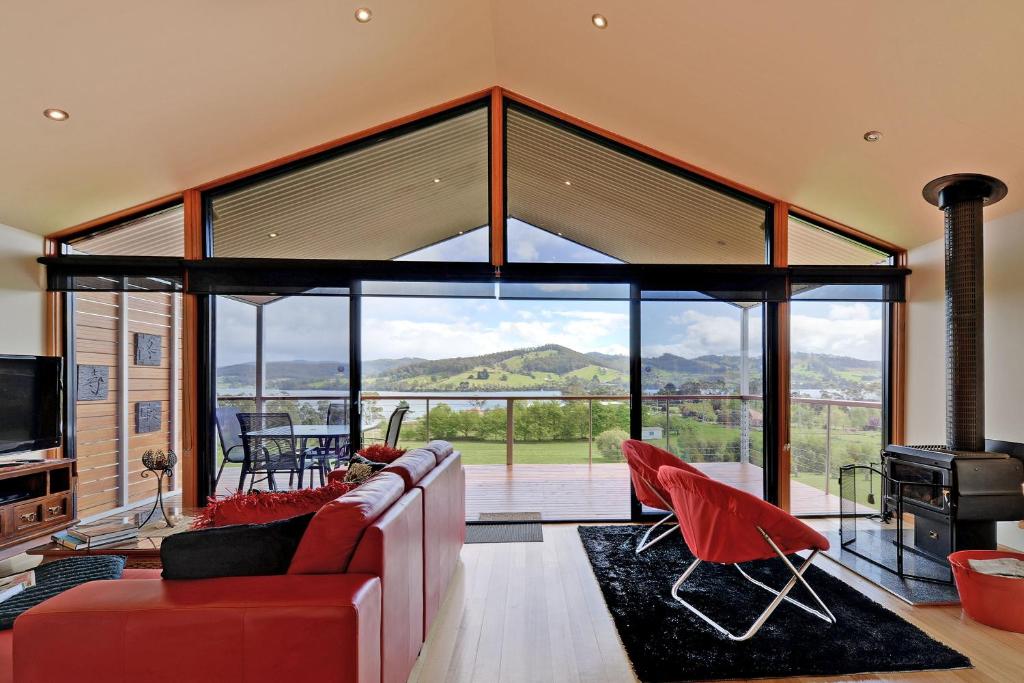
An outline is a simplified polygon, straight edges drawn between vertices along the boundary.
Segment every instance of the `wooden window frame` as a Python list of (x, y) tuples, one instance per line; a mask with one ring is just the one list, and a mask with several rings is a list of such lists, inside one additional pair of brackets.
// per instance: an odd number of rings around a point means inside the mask
[[(185, 261), (203, 260), (211, 257), (207, 199), (211, 193), (242, 180), (368, 139), (486, 98), (489, 108), (489, 173), (490, 263), (495, 277), (529, 269), (507, 266), (505, 236), (507, 196), (505, 113), (507, 103), (517, 103), (681, 171), (769, 204), (766, 231), (767, 265), (780, 269), (788, 268), (788, 222), (789, 214), (892, 255), (894, 266), (905, 268), (908, 254), (904, 248), (645, 145), (500, 86), (494, 86), (189, 188), (46, 235), (44, 256), (60, 256), (67, 241), (180, 201), (185, 207)], [(195, 504), (202, 474), (197, 464), (201, 444), (212, 434), (212, 417), (206, 397), (210, 392), (203, 371), (211, 359), (212, 340), (208, 338), (210, 309), (201, 296), (186, 293), (183, 297), (183, 396), (181, 409), (182, 427), (182, 487), (185, 505)], [(772, 302), (766, 307), (767, 328), (775, 335), (766, 364), (766, 392), (770, 381), (776, 395), (767, 408), (776, 427), (770, 439), (776, 454), (765, 458), (769, 494), (783, 509), (789, 509), (789, 375), (789, 302)], [(906, 302), (891, 303), (889, 338), (890, 388), (890, 435), (895, 442), (903, 439), (905, 427), (906, 365)], [(63, 293), (49, 292), (47, 299), (47, 349), (53, 354), (63, 353), (73, 342), (65, 332), (66, 306)], [(767, 471), (770, 458), (774, 471)]]

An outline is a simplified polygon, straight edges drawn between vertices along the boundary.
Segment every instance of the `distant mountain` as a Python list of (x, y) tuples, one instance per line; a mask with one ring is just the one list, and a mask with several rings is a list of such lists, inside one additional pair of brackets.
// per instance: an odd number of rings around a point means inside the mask
[(362, 368), (364, 375), (371, 376), (383, 374), (400, 367), (425, 362), (426, 359), (415, 357), (406, 357), (408, 358), (365, 360), (362, 361)]
[(621, 356), (585, 354), (563, 346), (551, 344), (537, 347), (510, 350), (473, 356), (421, 361), (385, 371), (376, 376), (365, 375), (363, 385), (365, 390), (419, 391), (423, 390), (446, 391), (497, 391), (552, 390), (570, 393), (619, 393), (628, 387), (628, 359)]
[[(363, 388), (368, 391), (558, 391), (568, 394), (620, 394), (629, 390), (629, 357), (596, 352), (582, 353), (560, 345), (552, 344), (472, 356), (430, 360), (421, 358), (380, 359), (363, 362)], [(795, 394), (813, 397), (840, 397), (852, 399), (877, 399), (881, 394), (881, 363), (848, 357), (798, 352), (792, 355), (792, 386)], [(642, 359), (642, 385), (646, 393), (737, 393), (740, 380), (740, 357), (736, 355), (705, 355), (694, 359), (667, 353)], [(267, 364), (268, 389), (287, 390), (344, 388), (350, 375), (346, 364), (333, 361), (272, 361)], [(243, 363), (218, 368), (218, 383), (225, 387), (246, 387), (255, 385), (255, 363)], [(762, 366), (759, 355), (751, 357), (750, 391), (760, 393)]]

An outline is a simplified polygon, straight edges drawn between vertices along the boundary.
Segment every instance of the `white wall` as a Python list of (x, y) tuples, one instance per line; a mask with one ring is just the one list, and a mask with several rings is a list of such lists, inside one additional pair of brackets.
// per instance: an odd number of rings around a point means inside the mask
[[(986, 437), (1024, 443), (1024, 215), (1024, 211), (985, 224), (985, 287)], [(909, 280), (907, 406), (907, 443), (943, 443), (945, 439), (944, 339), (945, 333), (943, 285), (943, 244), (941, 239), (908, 252), (908, 261), (913, 272)], [(1024, 531), (1014, 522), (1000, 523), (999, 542), (1024, 550)], [(935, 221), (940, 226), (943, 216), (936, 210)]]
[(35, 261), (43, 254), (43, 237), (0, 224), (0, 354), (19, 354), (40, 355), (45, 353), (45, 291), (44, 268)]

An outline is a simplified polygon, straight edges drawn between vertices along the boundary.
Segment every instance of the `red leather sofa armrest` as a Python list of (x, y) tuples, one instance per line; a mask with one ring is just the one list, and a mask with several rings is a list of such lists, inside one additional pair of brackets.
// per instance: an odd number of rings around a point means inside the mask
[(382, 586), (382, 648), (381, 683), (405, 683), (409, 677), (423, 642), (423, 497), (420, 489), (414, 489), (404, 495), (371, 525), (366, 528), (349, 565), (348, 572), (380, 576)]
[(335, 575), (243, 577), (186, 581), (144, 580), (98, 581), (81, 585), (34, 608), (17, 619), (14, 630), (14, 676), (20, 683), (45, 683), (72, 673), (76, 683), (178, 682), (188, 680), (208, 680), (223, 683), (253, 683), (310, 680), (334, 683), (380, 683), (381, 583), (372, 575), (340, 574)]
[(424, 634), (427, 635), (439, 611), (458, 566), (459, 557), (465, 536), (464, 476), (460, 453), (456, 452), (447, 457), (415, 485), (423, 492), (424, 514)]

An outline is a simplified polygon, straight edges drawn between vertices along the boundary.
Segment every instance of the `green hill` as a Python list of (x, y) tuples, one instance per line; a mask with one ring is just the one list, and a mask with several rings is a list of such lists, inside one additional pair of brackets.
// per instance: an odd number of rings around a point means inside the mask
[[(552, 344), (537, 347), (509, 350), (473, 356), (429, 360), (418, 358), (384, 359), (363, 362), (363, 388), (370, 391), (446, 392), (558, 391), (567, 395), (624, 395), (629, 389), (629, 361), (627, 356), (596, 353), (582, 353), (566, 347)], [(704, 394), (738, 394), (740, 378), (740, 358), (736, 355), (707, 355), (695, 358), (666, 354), (641, 360), (641, 382), (645, 393)], [(794, 352), (791, 385), (798, 396), (877, 400), (881, 393), (881, 363), (840, 356)], [(267, 388), (279, 390), (334, 389), (346, 387), (349, 373), (343, 363), (328, 361), (274, 361), (267, 364)], [(255, 382), (255, 365), (248, 363), (218, 368), (218, 384), (224, 388), (252, 386)], [(761, 357), (750, 358), (750, 392), (760, 394), (762, 383)]]

